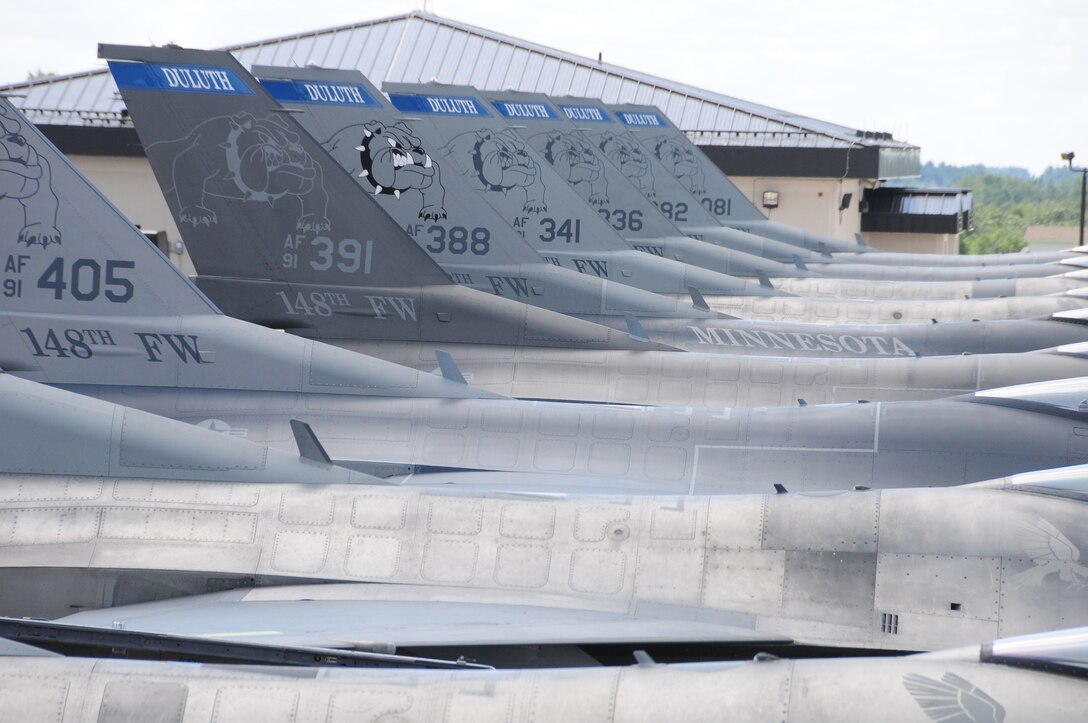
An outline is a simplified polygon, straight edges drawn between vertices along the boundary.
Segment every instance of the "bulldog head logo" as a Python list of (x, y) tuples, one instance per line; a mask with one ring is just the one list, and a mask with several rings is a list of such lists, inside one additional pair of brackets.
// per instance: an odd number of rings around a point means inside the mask
[(608, 204), (607, 186), (600, 163), (590, 144), (576, 134), (552, 131), (546, 134), (542, 151), (546, 159), (575, 189), (593, 205), (602, 206)]
[(450, 156), (464, 158), (467, 162), (466, 167), (472, 169), (467, 175), (480, 183), (484, 190), (505, 194), (524, 193), (525, 198), (522, 209), (523, 213), (541, 213), (547, 210), (544, 195), (545, 188), (540, 178), (539, 168), (529, 153), (524, 143), (512, 129), (506, 129), (497, 133), (484, 129), (479, 131), (466, 133), (454, 138), (445, 149)]
[(418, 191), (423, 200), (418, 218), (425, 220), (438, 220), (448, 217), (444, 205), (444, 189), (441, 183), (439, 166), (422, 147), (420, 139), (413, 134), (403, 122), (387, 126), (377, 121), (371, 121), (362, 126), (362, 143), (354, 148), (359, 152), (360, 176), (372, 186), (374, 194), (392, 195), (397, 198), (410, 191)]
[(655, 143), (654, 150), (655, 155), (665, 168), (681, 182), (689, 192), (697, 196), (705, 195), (705, 180), (700, 160), (692, 150), (681, 143), (667, 137), (662, 137)]
[[(153, 144), (149, 149), (163, 146), (177, 149), (172, 165), (173, 187), (166, 192), (177, 201), (179, 225), (210, 226), (217, 224), (217, 215), (207, 205), (211, 197), (260, 203), (275, 206), (289, 198), (296, 199), (301, 208), (295, 227), (302, 232), (329, 231), (330, 225), (326, 215), (328, 197), (323, 185), (321, 169), (305, 149), (298, 134), (289, 129), (283, 119), (273, 116), (260, 119), (245, 112), (211, 119), (202, 123), (184, 138)], [(214, 153), (198, 152), (209, 148), (218, 148)], [(209, 156), (215, 159), (211, 165), (206, 163)]]
[(51, 170), (47, 159), (43, 158), (21, 133), (22, 127), (18, 118), (8, 108), (0, 106), (0, 200), (11, 199), (20, 205), (23, 215), (21, 227), (16, 242), (26, 244), (28, 248), (37, 245), (45, 247), (51, 244), (61, 244), (62, 233), (56, 228), (59, 202), (52, 188)]
[(608, 159), (620, 169), (624, 176), (634, 183), (647, 198), (652, 199), (656, 197), (655, 183), (649, 160), (642, 148), (638, 143), (629, 138), (609, 132), (597, 137), (598, 146)]

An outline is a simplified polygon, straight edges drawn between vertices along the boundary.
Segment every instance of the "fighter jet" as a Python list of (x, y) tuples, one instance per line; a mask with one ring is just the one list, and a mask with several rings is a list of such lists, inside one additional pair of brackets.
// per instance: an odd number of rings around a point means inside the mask
[[(951, 267), (989, 266), (998, 265), (1019, 266), (1059, 264), (1066, 260), (1078, 261), (1084, 249), (1071, 249), (1054, 252), (965, 256), (876, 252), (860, 243), (850, 244), (768, 220), (751, 201), (740, 192), (727, 176), (656, 107), (636, 104), (613, 104), (605, 107), (615, 115), (609, 122), (619, 121), (651, 156), (660, 162), (660, 166), (678, 181), (722, 224), (818, 252), (830, 263), (833, 259), (869, 265)], [(572, 109), (566, 115), (578, 123), (599, 121), (598, 115), (603, 115), (599, 101), (581, 98), (562, 98), (557, 102)], [(588, 100), (589, 110), (579, 108)], [(890, 274), (887, 278), (904, 279)]]
[[(290, 667), (266, 668), (178, 663), (16, 656), (0, 657), (0, 688), (5, 692), (5, 708), (16, 720), (146, 720), (149, 710), (170, 721), (205, 721), (213, 711), (216, 720), (317, 721), (396, 720), (504, 723), (517, 714), (533, 720), (633, 721), (682, 719), (694, 723), (729, 721), (760, 723), (767, 721), (867, 723), (874, 720), (908, 723), (929, 720), (992, 723), (1021, 720), (1079, 721), (1088, 687), (1084, 679), (1088, 658), (1083, 628), (1040, 635), (1009, 638), (953, 650), (903, 657), (782, 660), (765, 653), (750, 661), (664, 665), (640, 654), (637, 665), (604, 668), (492, 671), (354, 670)], [(125, 640), (104, 655), (129, 650), (131, 637), (111, 630), (102, 641)]]
[[(373, 650), (405, 653), (404, 648), (436, 649), (440, 660), (531, 645), (551, 647), (544, 660), (583, 660), (586, 646), (678, 643), (803, 645), (910, 650), (1084, 622), (1087, 569), (1078, 564), (1086, 511), (1088, 467), (1047, 471), (958, 488), (846, 492), (826, 497), (780, 492), (767, 496), (681, 497), (536, 495), (407, 489), (332, 467), (321, 441), (303, 424), (294, 425), (302, 460), (236, 439), (0, 374), (0, 614), (64, 619), (60, 624), (289, 646), (298, 649), (353, 647), (365, 639)], [(985, 510), (985, 524), (972, 524), (971, 510)]]
[(1088, 544), (1086, 468), (1047, 471), (954, 488), (866, 490), (811, 496), (783, 489), (766, 495), (687, 496), (520, 494), (335, 483), (317, 485), (249, 482), (154, 481), (72, 473), (70, 464), (55, 474), (0, 473), (0, 610), (6, 615), (57, 619), (60, 624), (306, 648), (360, 648), (448, 660), (463, 656), (494, 665), (518, 648), (528, 656), (518, 663), (578, 664), (597, 646), (658, 647), (695, 644), (704, 659), (741, 644), (759, 643), (790, 652), (795, 646), (912, 651), (979, 642), (995, 636), (1035, 632), (1088, 622), (1088, 572), (1078, 552)]
[[(675, 128), (642, 127), (639, 122), (668, 122), (653, 110), (611, 110), (598, 101), (580, 98), (549, 99), (543, 95), (491, 93), (492, 102), (506, 102), (513, 107), (535, 106), (551, 101), (551, 107), (571, 119), (578, 132), (569, 127), (552, 132), (599, 151), (604, 167), (612, 166), (621, 171), (645, 198), (641, 205), (636, 198), (626, 203), (650, 214), (645, 202), (653, 201), (663, 215), (696, 237), (749, 249), (732, 229), (723, 239), (717, 221), (727, 225), (734, 202), (742, 213), (756, 214), (761, 225), (782, 226), (765, 220), (711, 161), (706, 160), (707, 171), (703, 171), (704, 154)], [(912, 271), (902, 268), (893, 272), (902, 278), (925, 279), (916, 281), (868, 281), (864, 278), (832, 279), (827, 276), (838, 276), (838, 269), (826, 265), (827, 258), (770, 240), (751, 248), (772, 258), (793, 259), (796, 266), (806, 269), (805, 260), (817, 264), (819, 278), (788, 278), (802, 275), (788, 266), (784, 275), (771, 279), (776, 287), (803, 296), (827, 295), (854, 298), (898, 298), (903, 299), (980, 298), (1014, 295), (1045, 295), (1082, 287), (1077, 270), (1063, 275), (1064, 266), (1010, 268), (1010, 264), (1024, 264), (1039, 257), (1020, 254), (961, 257), (960, 272), (948, 267)], [(937, 265), (949, 257), (931, 254), (888, 254), (872, 252), (852, 261), (845, 275), (866, 277), (866, 267), (857, 267), (857, 263), (878, 263), (881, 258), (905, 267), (909, 260)], [(889, 273), (887, 268), (868, 269), (869, 278), (879, 278)], [(1069, 251), (1070, 263), (1084, 263), (1083, 255)], [(1031, 277), (1040, 274), (1062, 274), (1045, 280)], [(629, 186), (613, 183), (613, 187), (629, 193)], [(965, 274), (966, 266), (977, 267)], [(964, 281), (935, 280), (958, 278)], [(997, 264), (1003, 268), (986, 269)], [(1026, 278), (1002, 278), (1021, 275)]]
[[(503, 159), (508, 145), (536, 169), (534, 184), (550, 197), (553, 209), (560, 208), (584, 231), (579, 241), (582, 252), (594, 246), (607, 253), (608, 223), (635, 248), (652, 253), (673, 254), (663, 243), (685, 241), (685, 246), (676, 247), (684, 261), (718, 269), (717, 262), (705, 254), (728, 254), (728, 250), (683, 236), (659, 210), (665, 200), (654, 206), (587, 140), (544, 97), (521, 94), (484, 94), (492, 103), (488, 104), (472, 87), (460, 86), (386, 84), (385, 89), (396, 108), (408, 114), (420, 116), (420, 134), (429, 128), (444, 142), (446, 154), (465, 178), (514, 223), (530, 223), (509, 189), (491, 189), (481, 178), (481, 150)], [(972, 319), (1017, 319), (1084, 307), (1084, 300), (1076, 297), (1038, 297), (943, 301), (843, 301), (722, 296), (706, 288), (701, 290), (711, 309), (750, 320), (832, 321), (878, 322), (887, 319), (937, 319), (941, 321), (966, 321)], [(751, 236), (760, 248), (776, 242)], [(719, 226), (722, 234), (739, 235), (737, 231)], [(693, 200), (691, 213), (706, 211)], [(639, 222), (630, 230), (632, 213)], [(481, 145), (481, 134), (488, 137), (487, 145)], [(640, 201), (644, 208), (631, 208)], [(712, 216), (706, 222), (717, 224)]]
[[(515, 228), (466, 185), (457, 182), (453, 167), (416, 124), (399, 113), (358, 71), (257, 67), (253, 70), (269, 93), (285, 107), (295, 112), (295, 118), (356, 180), (362, 188), (458, 283), (549, 309), (586, 318), (632, 314), (642, 317), (710, 317), (712, 312), (695, 310), (688, 299), (669, 298), (631, 287), (615, 281), (549, 263), (526, 242), (524, 228)], [(738, 282), (735, 293), (768, 294), (774, 292), (751, 282)], [(551, 245), (570, 243), (553, 218)]]
[[(47, 192), (60, 199), (54, 229), (62, 241), (11, 256), (9, 278), (21, 295), (10, 300), (0, 332), (6, 339), (0, 366), (39, 381), (75, 386), (81, 391), (171, 417), (246, 434), (250, 439), (280, 447), (293, 446), (290, 420), (303, 410), (337, 462), (369, 472), (374, 464), (455, 474), (468, 470), (499, 470), (511, 474), (573, 475), (577, 481), (546, 482), (561, 487), (637, 488), (688, 492), (760, 490), (785, 474), (811, 489), (834, 487), (843, 474), (858, 474), (858, 485), (951, 484), (1080, 461), (1076, 416), (1049, 404), (1034, 407), (978, 395), (941, 400), (772, 410), (600, 407), (500, 399), (464, 384), (456, 365), (444, 364), (441, 378), (224, 318), (144, 237), (98, 196), (60, 155), (29, 126), (23, 134), (53, 169)], [(340, 240), (309, 247), (306, 264), (364, 264), (364, 251)], [(299, 219), (297, 197), (250, 202), (253, 208)], [(132, 72), (168, 84), (179, 64), (134, 64)], [(349, 228), (338, 202), (324, 206), (331, 229)], [(372, 271), (399, 274), (397, 263), (374, 251)], [(5, 237), (17, 240), (23, 217), (5, 213)], [(229, 66), (205, 79), (242, 84)], [(722, 477), (722, 469), (739, 469), (744, 483)], [(321, 151), (308, 137), (298, 136), (303, 150)], [(609, 337), (590, 337), (585, 346), (609, 345)], [(424, 312), (440, 328), (443, 310)], [(338, 171), (355, 197), (359, 190), (342, 171)], [(325, 278), (313, 266), (311, 283)], [(186, 106), (201, 94), (185, 93)], [(724, 368), (723, 385), (735, 381)], [(417, 475), (426, 484), (440, 477)]]
[[(671, 157), (667, 145), (655, 148), (665, 160), (643, 148), (619, 118), (597, 101), (567, 98), (554, 101), (539, 93), (483, 92), (498, 114), (508, 119), (523, 138), (555, 166), (587, 201), (595, 194), (602, 213), (638, 214), (650, 220), (628, 236), (639, 239), (640, 248), (739, 275), (760, 275), (779, 289), (803, 296), (892, 299), (952, 299), (1023, 295), (1044, 295), (1082, 288), (1084, 284), (1075, 271), (1053, 279), (997, 278), (980, 281), (876, 281), (812, 278), (803, 261), (820, 261), (818, 255), (720, 225), (706, 205), (728, 208), (732, 201), (706, 198), (704, 205), (661, 165)], [(774, 266), (774, 262), (753, 253), (793, 260), (793, 264)], [(676, 174), (684, 163), (674, 158), (670, 168)], [(721, 243), (734, 255), (723, 261)], [(715, 244), (695, 243), (682, 232)], [(654, 237), (666, 239), (658, 246), (652, 246)], [(1047, 273), (1061, 273), (1064, 267), (1056, 267)], [(709, 231), (699, 223), (710, 224)]]

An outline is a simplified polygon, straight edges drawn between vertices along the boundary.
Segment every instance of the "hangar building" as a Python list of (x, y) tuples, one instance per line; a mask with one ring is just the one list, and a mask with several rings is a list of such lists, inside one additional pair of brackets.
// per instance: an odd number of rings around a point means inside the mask
[[(264, 64), (357, 68), (380, 87), (383, 81), (424, 82), (433, 80), (493, 90), (507, 89), (602, 98), (606, 102), (631, 102), (656, 105), (697, 143), (771, 219), (848, 240), (858, 233), (876, 248), (956, 254), (959, 233), (970, 226), (970, 193), (959, 189), (939, 190), (882, 187), (882, 179), (916, 176), (920, 170), (920, 149), (883, 133), (853, 129), (779, 110), (546, 47), (419, 11), (408, 14), (226, 48), (245, 65)], [(180, 239), (108, 70), (97, 70), (2, 86), (0, 92), (15, 96), (15, 102), (129, 217), (144, 228), (166, 231), (159, 244), (191, 272)]]

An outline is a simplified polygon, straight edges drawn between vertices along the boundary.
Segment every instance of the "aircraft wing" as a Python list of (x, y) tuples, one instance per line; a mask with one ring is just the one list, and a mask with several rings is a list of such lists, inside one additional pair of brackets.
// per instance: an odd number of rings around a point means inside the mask
[(209, 639), (203, 636), (187, 636), (68, 625), (45, 621), (0, 617), (0, 655), (45, 655), (56, 654), (124, 658), (280, 665), (336, 667), (389, 667), (450, 669), (491, 667), (469, 662), (400, 655), (388, 652), (332, 650), (320, 647), (290, 645), (277, 640), (275, 645), (250, 643), (246, 641)]
[(363, 583), (292, 586), (245, 589), (78, 613), (59, 620), (65, 625), (109, 628), (267, 645), (372, 650), (432, 647), (454, 648), (448, 657), (456, 657), (456, 646), (489, 647), (540, 645), (637, 645), (686, 643), (787, 645), (792, 638), (756, 629), (755, 615), (714, 612), (672, 605), (642, 605), (634, 608), (622, 603), (522, 591), (476, 590), (451, 587)]

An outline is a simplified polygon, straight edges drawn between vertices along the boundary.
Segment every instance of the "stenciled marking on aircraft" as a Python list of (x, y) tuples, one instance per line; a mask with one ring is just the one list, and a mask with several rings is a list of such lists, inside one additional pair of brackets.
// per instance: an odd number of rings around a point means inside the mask
[(903, 679), (904, 686), (925, 714), (933, 720), (946, 722), (1001, 723), (1005, 720), (1006, 709), (992, 697), (966, 679), (952, 672), (946, 672), (939, 681), (928, 677), (913, 673), (906, 674)]
[(488, 275), (486, 277), (491, 287), (492, 291), (495, 295), (518, 298), (529, 296), (529, 279), (525, 277), (495, 276)]
[(486, 109), (473, 98), (456, 96), (438, 95), (414, 95), (392, 94), (389, 99), (397, 109), (408, 113), (491, 117)]
[(1075, 589), (1088, 589), (1088, 567), (1080, 562), (1081, 552), (1060, 530), (1047, 520), (1040, 518), (1034, 524), (1022, 524), (1018, 531), (1019, 538), (1025, 552), (1031, 559), (1035, 567), (1014, 575), (1009, 579), (1016, 587), (1032, 586), (1037, 587), (1041, 586), (1045, 578), (1053, 574), (1058, 575), (1059, 579)]
[(339, 292), (313, 291), (308, 293), (300, 292), (289, 293), (279, 290), (275, 295), (283, 302), (286, 314), (293, 315), (317, 316), (330, 317), (336, 309), (349, 309), (354, 308), (347, 294)]
[[(688, 146), (683, 140), (673, 138), (667, 135), (661, 135), (651, 141), (655, 155), (661, 164), (693, 195), (701, 197), (706, 194), (705, 179), (701, 161), (693, 149)], [(707, 208), (717, 215), (722, 215), (714, 208)]]
[(538, 214), (548, 211), (545, 196), (546, 188), (540, 176), (540, 170), (531, 155), (525, 143), (512, 128), (496, 132), (483, 128), (454, 136), (442, 151), (449, 156), (460, 159), (462, 168), (467, 169), (466, 176), (478, 182), (484, 191), (500, 194), (505, 198), (515, 193), (525, 193), (521, 212), (527, 214)]
[(186, 364), (192, 361), (198, 364), (208, 364), (213, 362), (203, 355), (199, 347), (199, 337), (195, 335), (145, 332), (133, 332), (139, 340), (147, 355), (147, 362), (162, 362), (164, 357), (168, 352), (172, 352), (179, 360)]
[(617, 115), (622, 123), (627, 126), (644, 127), (667, 127), (667, 122), (659, 115), (655, 113), (645, 112), (619, 112)]
[(306, 263), (311, 270), (321, 273), (336, 271), (351, 274), (355, 273), (370, 274), (372, 270), (374, 242), (371, 238), (362, 243), (356, 239), (347, 238), (336, 241), (326, 236), (317, 236), (310, 238), (305, 234), (288, 235), (285, 238), (281, 260), (282, 267), (286, 269), (298, 269), (302, 263)]
[(628, 179), (638, 187), (641, 193), (652, 201), (656, 196), (655, 180), (652, 171), (650, 161), (640, 144), (636, 142), (625, 134), (619, 134), (609, 131), (595, 135), (594, 139), (601, 151)]
[(247, 111), (205, 120), (184, 137), (153, 143), (147, 147), (148, 153), (171, 153), (172, 187), (165, 193), (176, 202), (179, 226), (210, 227), (218, 223), (217, 214), (207, 206), (210, 198), (274, 206), (291, 198), (299, 204), (299, 213), (295, 225), (298, 231), (318, 233), (331, 230), (327, 215), (328, 195), (324, 187), (320, 168), (302, 144), (300, 135), (282, 118), (272, 113), (260, 119)]
[(534, 136), (531, 140), (534, 146), (563, 178), (585, 199), (593, 206), (604, 206), (610, 204), (607, 182), (601, 163), (589, 143), (576, 132), (563, 133), (553, 130)]
[(593, 106), (563, 105), (559, 106), (568, 119), (575, 121), (609, 123), (613, 122), (611, 118), (602, 108)]
[(339, 158), (347, 148), (356, 151), (355, 163), (346, 164), (352, 172), (372, 194), (392, 197), (401, 201), (407, 196), (419, 199), (420, 207), (417, 216), (423, 220), (439, 220), (448, 217), (444, 204), (446, 190), (441, 182), (441, 167), (422, 146), (422, 140), (412, 132), (404, 122), (385, 124), (375, 119), (362, 124), (356, 124), (340, 129), (321, 145)]
[(278, 101), (288, 103), (297, 103), (323, 105), (382, 107), (367, 91), (363, 85), (355, 83), (333, 83), (322, 81), (312, 81), (273, 79), (261, 79), (259, 83)]
[(869, 355), (873, 352), (882, 356), (916, 356), (915, 352), (899, 338), (848, 334), (824, 333), (782, 332), (715, 327), (702, 327), (691, 325), (690, 329), (699, 344), (751, 348), (813, 351), (831, 354)]
[(6, 107), (0, 105), (0, 208), (6, 198), (21, 206), (22, 222), (15, 240), (17, 244), (25, 244), (28, 249), (36, 245), (45, 248), (52, 244), (61, 245), (62, 235), (57, 227), (58, 199), (52, 187), (52, 172), (47, 159), (38, 152), (22, 133), (23, 127), (19, 119)]
[(559, 116), (547, 105), (542, 103), (515, 101), (507, 101), (491, 100), (493, 107), (505, 118), (513, 120), (558, 120)]
[(131, 333), (139, 347), (119, 343), (118, 339), (127, 334), (112, 329), (78, 327), (59, 328), (51, 326), (30, 325), (18, 329), (33, 357), (84, 360), (92, 359), (98, 351), (111, 347), (131, 349), (142, 348), (147, 362), (159, 363), (168, 358), (175, 358), (185, 364), (211, 364), (213, 356), (200, 349), (199, 335), (136, 331)]
[[(101, 297), (112, 303), (127, 303), (135, 296), (135, 262), (126, 260), (110, 259), (101, 260), (89, 258), (68, 259), (64, 257), (56, 257), (46, 265), (33, 287), (24, 287), (24, 272), (29, 271), (31, 257), (23, 254), (9, 254), (3, 264), (4, 278), (0, 293), (6, 298), (21, 298), (26, 288), (40, 289), (51, 293), (53, 301), (93, 302)], [(44, 303), (47, 298), (39, 297)]]
[(398, 317), (402, 322), (410, 319), (414, 322), (418, 319), (414, 299), (410, 297), (403, 297), (380, 295), (368, 295), (364, 298), (370, 303), (375, 319), (384, 319)]
[(129, 62), (109, 61), (109, 66), (118, 87), (125, 88), (174, 92), (228, 95), (255, 95), (255, 93), (231, 68), (188, 65), (182, 64), (162, 64), (142, 62)]

